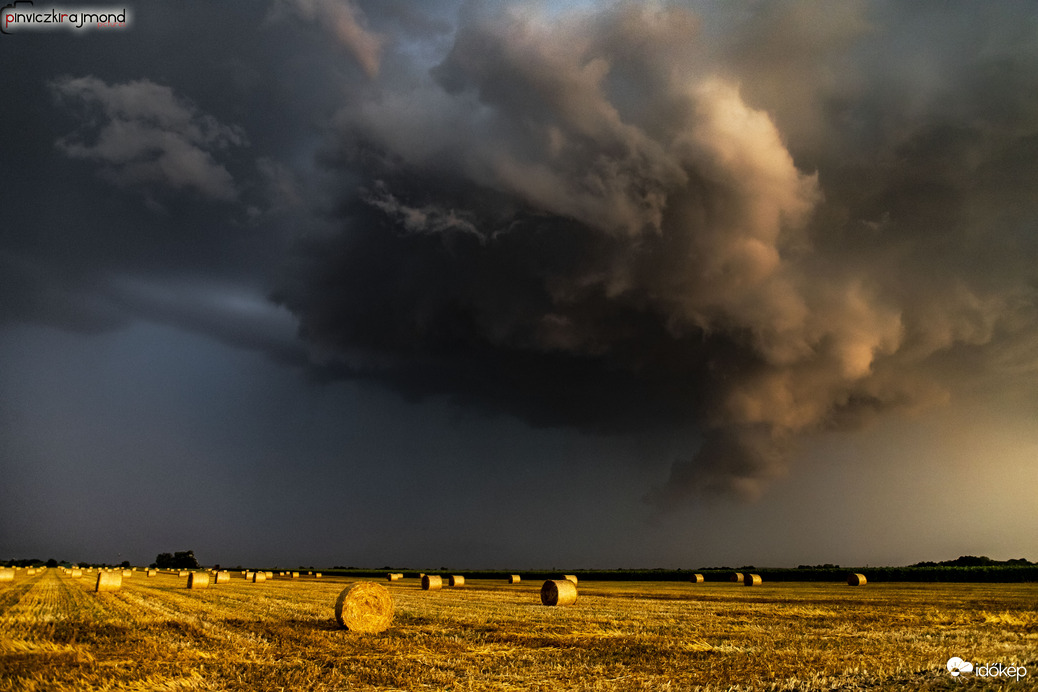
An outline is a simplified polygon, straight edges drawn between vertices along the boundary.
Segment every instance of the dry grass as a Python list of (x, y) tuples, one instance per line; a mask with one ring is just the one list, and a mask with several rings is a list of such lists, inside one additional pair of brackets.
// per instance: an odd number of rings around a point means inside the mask
[(843, 584), (766, 584), (750, 590), (731, 584), (583, 582), (578, 603), (563, 609), (540, 606), (538, 584), (475, 580), (461, 590), (423, 591), (405, 583), (383, 584), (396, 603), (393, 625), (381, 634), (363, 635), (339, 628), (334, 619), (335, 596), (354, 581), (332, 576), (317, 580), (274, 580), (259, 591), (241, 578), (211, 590), (187, 591), (175, 573), (125, 582), (121, 591), (94, 594), (90, 575), (76, 580), (51, 569), (31, 577), (20, 571), (13, 582), (0, 583), (0, 690), (319, 690), (667, 690), (994, 689), (979, 679), (951, 679), (944, 666), (950, 656), (961, 656), (973, 662), (1026, 665), (1029, 677), (1003, 686), (1010, 691), (1034, 689), (1038, 671), (1038, 584), (870, 584), (868, 589), (849, 589)]

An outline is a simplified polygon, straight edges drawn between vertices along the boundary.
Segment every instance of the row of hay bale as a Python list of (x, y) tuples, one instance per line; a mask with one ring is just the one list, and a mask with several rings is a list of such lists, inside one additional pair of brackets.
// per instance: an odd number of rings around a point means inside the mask
[[(420, 584), (422, 590), (433, 591), (441, 589), (443, 585), (443, 578), (438, 575), (422, 575)], [(464, 576), (458, 575), (452, 575), (448, 577), (448, 585), (451, 587), (459, 587), (464, 586), (465, 582)]]
[[(210, 584), (217, 585), (231, 582), (231, 575), (229, 571), (213, 571), (178, 571), (178, 576), (187, 577), (186, 588), (191, 589), (203, 589), (208, 588)], [(122, 584), (122, 579), (127, 576), (126, 571), (99, 571), (95, 587), (95, 592), (119, 590)], [(252, 572), (246, 571), (243, 576), (247, 582), (260, 583), (273, 578), (273, 572), (267, 571), (260, 571)], [(149, 570), (149, 576), (154, 576), (153, 570)]]
[[(392, 621), (394, 608), (392, 597), (385, 588), (373, 582), (360, 582), (343, 590), (336, 601), (335, 616), (339, 625), (352, 631), (363, 633), (378, 633), (388, 628)], [(577, 599), (577, 578), (573, 575), (567, 575), (562, 579), (545, 581), (540, 588), (540, 597), (542, 605), (554, 607), (574, 604)], [(731, 573), (729, 581), (751, 586), (759, 586), (764, 582), (758, 574)], [(442, 586), (442, 576), (421, 574), (422, 590), (439, 590)], [(858, 572), (848, 576), (848, 585), (862, 585), (866, 583), (866, 577)], [(464, 582), (464, 577), (453, 574), (450, 578), (450, 586), (461, 586)], [(390, 582), (402, 579), (402, 574), (390, 573), (387, 577)], [(691, 581), (702, 584), (705, 580), (702, 574), (695, 574)], [(508, 582), (513, 584), (521, 582), (520, 575), (510, 575)]]
[[(427, 575), (423, 573), (419, 575), (422, 590), (437, 590), (443, 587), (443, 577), (436, 575)], [(450, 575), (448, 578), (448, 586), (453, 587), (465, 586), (465, 577), (461, 575)], [(521, 583), (521, 575), (513, 574), (506, 579), (509, 584), (517, 584)], [(403, 573), (389, 573), (387, 576), (388, 581), (397, 581), (403, 579)], [(571, 582), (575, 585), (578, 583), (578, 578), (574, 575), (564, 575), (564, 579)]]
[[(357, 633), (380, 633), (390, 626), (394, 613), (394, 603), (391, 595), (386, 588), (374, 582), (359, 582), (342, 590), (335, 603), (335, 618), (340, 626)], [(549, 580), (544, 582), (540, 590), (541, 603), (546, 606), (559, 606), (572, 605), (577, 599), (577, 580), (567, 578), (559, 580)], [(442, 584), (442, 578), (437, 575), (428, 575), (422, 574), (422, 589), (437, 590)], [(456, 576), (451, 579), (457, 578), (463, 581), (464, 577)], [(429, 585), (436, 584), (435, 588)]]
[[(728, 582), (741, 583), (746, 586), (760, 586), (762, 583), (762, 576), (755, 574), (734, 572), (729, 575)], [(867, 580), (864, 574), (856, 573), (848, 574), (847, 580), (847, 584), (853, 586), (859, 586), (867, 584)], [(704, 575), (696, 573), (691, 575), (691, 583), (705, 583)]]

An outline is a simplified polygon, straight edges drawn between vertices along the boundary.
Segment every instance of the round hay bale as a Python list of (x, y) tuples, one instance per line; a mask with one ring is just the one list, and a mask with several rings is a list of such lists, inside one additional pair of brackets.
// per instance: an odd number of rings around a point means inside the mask
[(15, 574), (15, 570), (11, 568), (0, 568), (0, 582), (7, 581), (13, 581)]
[(742, 573), (734, 572), (729, 575), (729, 581), (731, 582), (740, 583), (744, 581), (744, 576)]
[(299, 578), (299, 572), (292, 572), (291, 574), (291, 578), (296, 579), (294, 578)]
[(578, 579), (577, 576), (573, 575), (564, 575), (564, 579), (570, 581), (575, 585), (579, 584), (578, 583)]
[(394, 606), (391, 594), (382, 586), (373, 582), (359, 582), (345, 589), (339, 594), (335, 606), (335, 617), (340, 626), (357, 633), (378, 633), (387, 629), (391, 624), (394, 613)]
[(321, 572), (317, 572), (314, 576), (316, 577), (314, 578), (322, 578), (322, 574)]
[(229, 571), (220, 571), (215, 574), (214, 583), (215, 584), (229, 583), (231, 580), (231, 576)]
[(554, 606), (569, 605), (575, 603), (577, 596), (577, 591), (576, 584), (566, 578), (562, 580), (549, 580), (544, 582), (541, 589), (541, 601), (543, 605), (550, 606)]
[(697, 573), (691, 575), (690, 581), (693, 583), (704, 583), (705, 581), (704, 575)]
[(251, 581), (254, 583), (260, 583), (266, 581), (266, 572), (255, 572), (252, 576)]
[(387, 580), (391, 582), (394, 581), (402, 580), (404, 574), (400, 573), (387, 573)]
[(864, 585), (868, 582), (864, 574), (857, 573), (853, 573), (848, 576), (847, 581), (848, 585), (853, 586), (859, 586)]
[(521, 582), (521, 577), (522, 576), (513, 574), (509, 576), (508, 581), (509, 584), (516, 584)]
[(152, 578), (150, 577), (154, 577), (157, 575), (157, 571), (153, 569), (149, 569), (147, 572), (147, 577)]
[(130, 578), (133, 576), (133, 572), (130, 570), (123, 570), (122, 574), (123, 578)]
[(449, 586), (454, 587), (465, 586), (465, 580), (464, 576), (458, 575), (451, 575), (448, 580)]
[(266, 570), (265, 575), (268, 580), (273, 580), (274, 576), (273, 572), (271, 571), (267, 571)]
[(424, 590), (440, 590), (442, 587), (442, 577), (435, 575), (424, 575), (421, 579), (421, 588)]
[(760, 586), (762, 583), (762, 579), (759, 575), (755, 574), (746, 574), (744, 577), (744, 586)]
[(121, 573), (105, 572), (99, 571), (97, 580), (95, 586), (95, 592), (110, 591), (121, 589), (122, 577)]
[(189, 572), (186, 589), (207, 589), (210, 583), (210, 576), (208, 572)]
[(181, 570), (178, 574), (179, 577), (184, 577), (189, 576), (189, 572), (185, 570)]
[(82, 570), (80, 569), (72, 569), (69, 573), (71, 577), (76, 578), (81, 578), (83, 574)]

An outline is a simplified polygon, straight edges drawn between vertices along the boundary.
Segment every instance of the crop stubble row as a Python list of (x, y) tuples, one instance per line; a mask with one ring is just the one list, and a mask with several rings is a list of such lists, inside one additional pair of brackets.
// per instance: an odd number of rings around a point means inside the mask
[[(388, 633), (365, 638), (337, 629), (330, 615), (335, 596), (348, 582), (336, 578), (320, 582), (276, 581), (257, 586), (240, 579), (202, 591), (186, 591), (183, 578), (161, 575), (153, 579), (127, 581), (119, 592), (93, 595), (89, 574), (77, 580), (50, 571), (0, 587), (0, 656), (13, 660), (19, 647), (74, 646), (84, 653), (73, 665), (48, 666), (43, 656), (37, 674), (57, 688), (178, 679), (188, 674), (226, 683), (237, 675), (255, 687), (274, 689), (275, 684), (309, 686), (313, 688), (447, 686), (481, 675), (486, 687), (592, 687), (612, 678), (627, 680), (634, 690), (675, 679), (698, 685), (723, 680), (751, 684), (792, 679), (808, 670), (855, 679), (854, 669), (908, 675), (930, 666), (954, 646), (975, 646), (980, 632), (991, 635), (1010, 622), (1008, 650), (1038, 651), (1035, 586), (971, 585), (941, 592), (957, 596), (952, 608), (925, 585), (891, 586), (842, 594), (835, 585), (779, 586), (750, 592), (722, 584), (582, 584), (579, 606), (568, 609), (543, 608), (536, 602), (537, 585), (509, 586), (474, 582), (464, 591), (422, 592), (409, 582), (390, 584), (398, 617)], [(1008, 640), (990, 636), (986, 645), (1006, 653)], [(15, 679), (0, 665), (0, 685)], [(933, 643), (933, 626), (944, 627), (940, 643)]]

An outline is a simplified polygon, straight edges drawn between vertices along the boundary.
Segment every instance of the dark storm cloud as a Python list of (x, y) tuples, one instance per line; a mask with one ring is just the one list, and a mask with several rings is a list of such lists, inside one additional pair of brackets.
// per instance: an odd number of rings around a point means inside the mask
[(413, 399), (442, 395), (475, 409), (512, 414), (532, 425), (699, 440), (649, 496), (656, 507), (673, 507), (700, 493), (752, 495), (784, 469), (805, 434), (862, 425), (874, 417), (945, 401), (960, 384), (1030, 386), (1037, 372), (1038, 60), (1032, 3), (725, 3), (690, 9), (691, 3), (609, 3), (566, 12), (540, 2), (445, 2), (281, 0), (261, 6), (230, 2), (212, 5), (204, 22), (170, 4), (138, 9), (133, 29), (114, 36), (40, 36), (2, 46), (10, 86), (0, 112), (10, 131), (0, 162), (5, 184), (4, 228), (0, 233), (0, 322), (29, 321), (87, 333), (116, 329), (140, 320), (158, 321), (297, 364), (309, 361), (316, 377), (361, 379), (385, 385)]
[(1035, 181), (1038, 177), (1038, 52), (1032, 32), (999, 33), (1026, 20), (1026, 6), (969, 6), (956, 21), (923, 7), (904, 13), (882, 4), (764, 3), (733, 19), (725, 36), (709, 35), (703, 18), (678, 5), (624, 3), (604, 9), (549, 16), (532, 5), (468, 6), (449, 53), (422, 84), (397, 89), (390, 80), (342, 109), (325, 164), (343, 175), (337, 229), (306, 239), (277, 299), (299, 317), (302, 334), (329, 375), (377, 380), (413, 397), (445, 394), (463, 403), (516, 415), (532, 424), (605, 432), (699, 430), (703, 444), (673, 466), (670, 479), (649, 496), (658, 507), (672, 507), (701, 492), (723, 491), (750, 497), (783, 469), (800, 435), (855, 426), (880, 413), (923, 406), (947, 396), (939, 374), (943, 358), (964, 357), (992, 368), (1011, 353), (1016, 367), (1032, 372), (1035, 364)]

